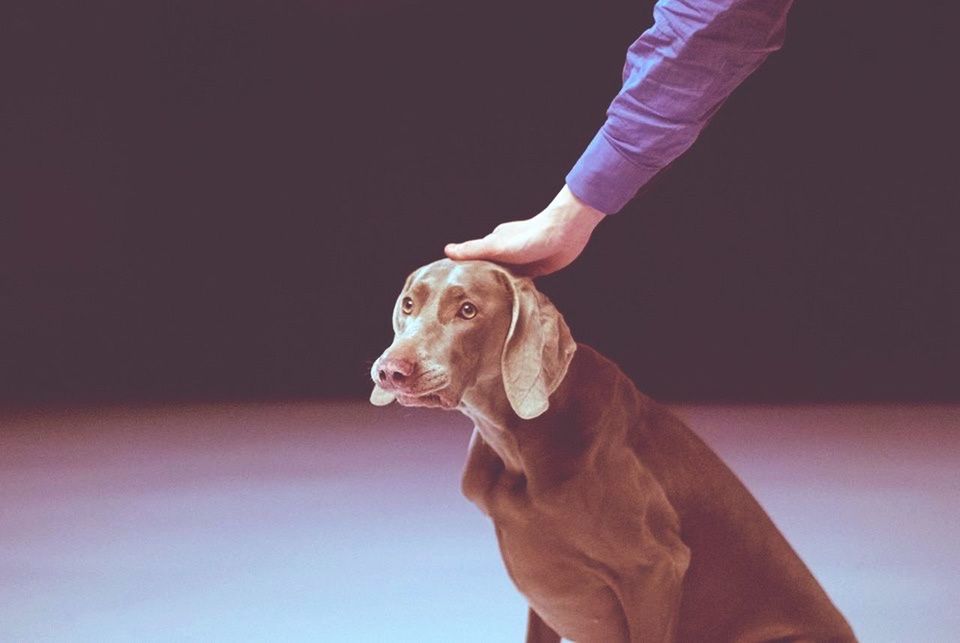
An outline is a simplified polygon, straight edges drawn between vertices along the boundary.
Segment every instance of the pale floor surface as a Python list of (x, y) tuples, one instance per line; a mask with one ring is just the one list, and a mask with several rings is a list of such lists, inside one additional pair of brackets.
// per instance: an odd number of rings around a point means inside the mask
[[(372, 407), (360, 403), (217, 405), (0, 414), (0, 641), (327, 641), (522, 642), (526, 608), (503, 570), (489, 520), (459, 494), (459, 478), (470, 430), (468, 421), (455, 413)], [(679, 407), (679, 414), (720, 453), (764, 505), (865, 642), (960, 642), (960, 407), (933, 406), (711, 407)]]

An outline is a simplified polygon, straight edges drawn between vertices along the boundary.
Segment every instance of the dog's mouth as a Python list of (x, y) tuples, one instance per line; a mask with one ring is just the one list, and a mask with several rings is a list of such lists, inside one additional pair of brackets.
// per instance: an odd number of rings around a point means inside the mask
[(403, 406), (410, 407), (419, 407), (451, 409), (455, 407), (456, 403), (452, 401), (444, 389), (440, 389), (425, 393), (409, 393), (395, 392), (397, 402)]

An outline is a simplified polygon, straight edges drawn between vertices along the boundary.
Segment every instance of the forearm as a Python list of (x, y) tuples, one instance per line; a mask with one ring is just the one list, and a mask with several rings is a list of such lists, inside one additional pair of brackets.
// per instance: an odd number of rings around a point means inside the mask
[(568, 187), (581, 201), (606, 214), (618, 212), (647, 181), (691, 146), (712, 116), (735, 88), (783, 43), (786, 15), (793, 0), (660, 0), (654, 8), (655, 24), (629, 47), (623, 74), (624, 85), (609, 107), (606, 121), (566, 179)]

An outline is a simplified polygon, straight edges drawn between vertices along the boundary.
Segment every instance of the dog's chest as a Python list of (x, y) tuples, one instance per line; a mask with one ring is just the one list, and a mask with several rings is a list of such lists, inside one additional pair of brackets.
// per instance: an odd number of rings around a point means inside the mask
[[(539, 614), (556, 630), (568, 639), (591, 641), (626, 640), (623, 612), (614, 590), (615, 581), (609, 571), (620, 566), (620, 556), (629, 556), (636, 543), (637, 528), (628, 524), (640, 518), (629, 515), (635, 507), (631, 499), (615, 497), (617, 493), (603, 492), (604, 483), (592, 477), (591, 485), (577, 477), (542, 493), (523, 476), (512, 474), (500, 468), (492, 467), (466, 473), (475, 482), (467, 496), (493, 519), (503, 560), (513, 582)], [(600, 505), (611, 509), (612, 515), (599, 515), (596, 510)], [(589, 490), (590, 496), (569, 491)]]
[(561, 544), (548, 545), (549, 539), (543, 537), (531, 538), (509, 531), (498, 529), (497, 534), (504, 563), (513, 582), (540, 616), (566, 639), (582, 641), (614, 641), (627, 640), (627, 627), (622, 608), (614, 589), (601, 569), (591, 569), (591, 561), (575, 551), (565, 550)]
[(503, 561), (512, 580), (534, 609), (557, 631), (567, 639), (589, 641), (610, 641), (625, 640), (626, 623), (608, 571), (607, 543), (599, 542), (591, 535), (588, 521), (568, 517), (551, 507), (539, 508), (536, 498), (530, 498), (522, 487), (501, 493), (493, 502), (492, 515)]

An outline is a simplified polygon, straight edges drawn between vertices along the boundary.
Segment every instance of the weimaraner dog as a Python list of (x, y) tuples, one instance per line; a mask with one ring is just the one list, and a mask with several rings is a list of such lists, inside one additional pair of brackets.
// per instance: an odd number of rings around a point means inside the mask
[(373, 364), (373, 404), (386, 405), (395, 399), (403, 405), (457, 409), (475, 422), (461, 487), (464, 494), (492, 518), (506, 569), (530, 605), (526, 642), (660, 642), (856, 641), (849, 625), (752, 495), (711, 450), (674, 415), (639, 392), (615, 364), (587, 346), (575, 343), (560, 313), (529, 279), (516, 277), (502, 267), (484, 261), (456, 262), (445, 259), (424, 266), (409, 276), (393, 310), (394, 343)]

